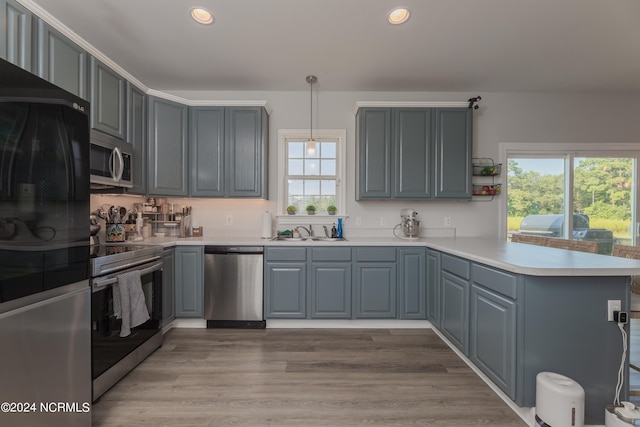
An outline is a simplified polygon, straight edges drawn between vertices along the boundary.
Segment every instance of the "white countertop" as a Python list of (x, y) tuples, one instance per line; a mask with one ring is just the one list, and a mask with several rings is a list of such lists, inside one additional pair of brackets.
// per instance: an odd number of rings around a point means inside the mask
[(505, 240), (469, 237), (401, 239), (393, 237), (349, 237), (347, 241), (299, 241), (287, 242), (249, 237), (236, 237), (222, 236), (217, 238), (207, 237), (177, 238), (173, 237), (153, 237), (133, 244), (172, 246), (238, 245), (291, 247), (292, 246), (318, 247), (329, 246), (418, 246), (430, 248), (515, 273), (538, 276), (621, 276), (640, 275), (640, 261), (611, 256), (592, 254), (575, 251), (543, 247), (527, 244), (506, 242)]

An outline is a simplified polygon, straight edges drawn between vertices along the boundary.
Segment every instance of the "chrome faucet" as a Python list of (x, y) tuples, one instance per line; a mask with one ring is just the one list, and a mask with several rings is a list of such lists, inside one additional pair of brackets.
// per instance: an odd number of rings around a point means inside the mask
[(331, 237), (327, 227), (326, 225), (323, 225), (324, 231), (325, 232), (325, 236), (326, 238), (330, 238)]
[(295, 228), (297, 229), (301, 228), (303, 229), (307, 232), (309, 237), (314, 237), (314, 231), (312, 227), (312, 225), (310, 225), (308, 230), (306, 227), (302, 226), (299, 226)]

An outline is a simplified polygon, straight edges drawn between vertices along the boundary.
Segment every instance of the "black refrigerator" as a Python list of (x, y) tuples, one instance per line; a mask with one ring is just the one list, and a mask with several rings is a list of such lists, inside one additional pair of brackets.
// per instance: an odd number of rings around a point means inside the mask
[(89, 103), (5, 61), (0, 59), (0, 343), (0, 426), (91, 426), (91, 349), (89, 265)]

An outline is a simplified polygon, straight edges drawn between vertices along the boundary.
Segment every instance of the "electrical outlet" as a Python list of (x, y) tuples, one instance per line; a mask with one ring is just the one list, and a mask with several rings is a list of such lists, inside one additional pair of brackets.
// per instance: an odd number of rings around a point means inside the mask
[(362, 226), (362, 218), (358, 216), (357, 218), (356, 216), (356, 224), (354, 225), (358, 226)]
[(232, 215), (226, 215), (226, 226), (230, 226), (233, 225), (233, 219)]
[(616, 311), (620, 312), (621, 310), (621, 300), (608, 300), (607, 307), (607, 320), (613, 322), (614, 320), (614, 313), (612, 312)]
[(445, 216), (444, 219), (444, 226), (446, 227), (450, 227), (452, 224), (452, 220), (450, 216)]
[(380, 217), (379, 222), (380, 226), (386, 226), (387, 222), (387, 218), (385, 217)]

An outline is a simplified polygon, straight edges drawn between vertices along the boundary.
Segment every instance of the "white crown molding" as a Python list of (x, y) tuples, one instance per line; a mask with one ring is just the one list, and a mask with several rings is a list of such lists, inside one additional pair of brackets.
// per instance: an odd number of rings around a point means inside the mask
[(189, 100), (157, 90), (151, 89), (105, 55), (87, 42), (52, 15), (31, 0), (16, 0), (31, 12), (68, 38), (83, 49), (122, 76), (127, 80), (149, 95), (191, 106), (255, 106), (264, 107), (270, 116), (272, 112), (266, 101), (233, 101), (211, 100)]
[(469, 101), (402, 101), (398, 102), (388, 101), (357, 101), (354, 110), (354, 114), (356, 114), (359, 108), (366, 107), (380, 107), (395, 108), (399, 107), (412, 108), (432, 108), (439, 107), (444, 108), (469, 107)]

